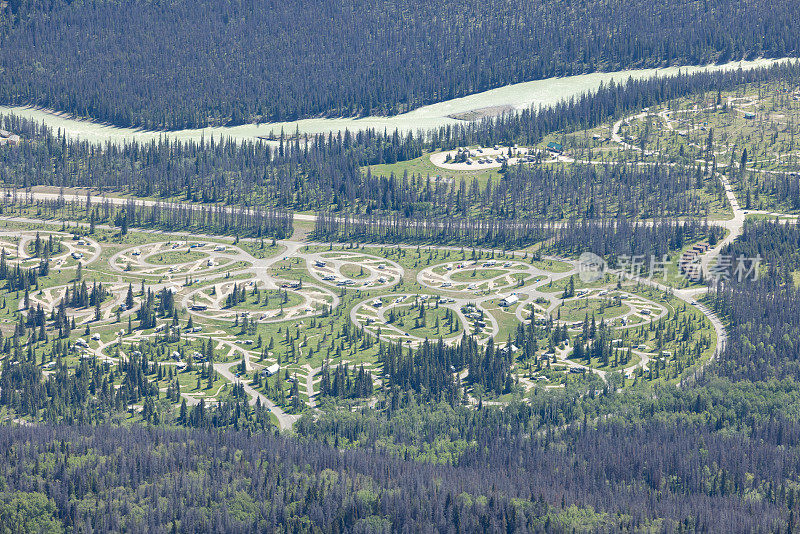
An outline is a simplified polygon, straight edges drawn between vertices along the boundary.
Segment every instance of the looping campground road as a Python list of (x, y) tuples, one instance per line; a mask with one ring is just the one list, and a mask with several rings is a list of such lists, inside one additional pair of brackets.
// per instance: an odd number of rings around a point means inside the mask
[[(797, 221), (798, 215), (742, 209), (726, 175), (716, 172), (715, 176), (723, 186), (732, 214), (731, 219), (708, 221), (711, 225), (723, 227), (727, 232), (726, 236), (700, 257), (701, 270), (708, 279), (713, 278), (712, 267), (722, 250), (742, 234), (746, 216), (750, 214), (784, 218)], [(678, 298), (695, 307), (707, 317), (715, 330), (717, 341), (716, 357), (725, 347), (728, 337), (723, 323), (713, 311), (695, 300), (708, 291), (707, 287), (677, 290), (656, 282), (613, 270), (612, 273), (634, 279), (663, 291), (670, 291)], [(14, 192), (13, 198), (32, 201), (59, 200), (82, 203), (87, 201), (86, 193), (67, 195), (34, 189), (23, 192)], [(259, 401), (263, 405), (271, 408), (278, 419), (279, 428), (289, 429), (298, 417), (284, 412), (277, 407), (265, 396), (242, 381), (245, 391), (251, 396), (251, 405)], [(275, 283), (267, 273), (269, 267), (280, 257), (263, 260), (249, 258), (251, 265), (247, 270), (270, 287)], [(612, 139), (624, 150), (640, 151), (641, 149), (625, 142), (619, 134), (623, 122), (642, 116), (638, 114), (615, 122), (612, 129)], [(240, 382), (230, 370), (236, 363), (226, 363), (213, 366), (219, 374), (232, 383)], [(106, 196), (100, 197), (91, 197), (92, 203), (107, 201), (116, 206), (122, 206), (129, 202), (128, 198)], [(290, 240), (280, 242), (288, 248), (282, 257), (294, 256), (305, 243)], [(0, 219), (31, 223), (54, 222), (40, 219), (20, 217), (0, 217)], [(314, 214), (296, 213), (292, 215), (296, 222), (314, 222), (316, 218)], [(135, 200), (139, 206), (153, 206), (161, 203), (156, 200)], [(186, 232), (169, 232), (151, 231), (158, 234), (185, 236)], [(668, 116), (662, 113), (658, 116), (667, 122), (667, 127), (671, 127)], [(187, 204), (190, 209), (202, 209), (208, 206)], [(554, 258), (561, 261), (576, 265), (574, 260)], [(312, 389), (312, 379), (309, 373), (307, 388)], [(538, 296), (536, 289), (533, 285), (531, 296)], [(652, 165), (652, 162), (639, 162), (631, 164)], [(355, 321), (356, 307), (351, 314)], [(604, 162), (581, 161), (588, 164)], [(110, 228), (104, 225), (96, 225), (100, 228)], [(565, 162), (574, 160), (562, 158)], [(238, 208), (224, 208), (233, 211)], [(461, 307), (453, 305), (457, 311)], [(308, 391), (310, 399), (312, 391)]]

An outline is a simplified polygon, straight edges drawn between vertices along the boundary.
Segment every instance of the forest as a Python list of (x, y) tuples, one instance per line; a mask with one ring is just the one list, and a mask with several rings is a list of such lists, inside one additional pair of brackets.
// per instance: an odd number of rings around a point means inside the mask
[(352, 0), (321, 2), (230, 0), (222, 2), (146, 2), (139, 0), (89, 2), (10, 0), (0, 16), (0, 102), (38, 105), (118, 125), (158, 129), (198, 128), (209, 125), (288, 120), (318, 115), (339, 116), (398, 113), (424, 105), (523, 81), (597, 71), (682, 64), (698, 65), (749, 58), (790, 56), (800, 51), (795, 4), (791, 0), (738, 2), (728, 0), (701, 2), (685, 0), (657, 5), (647, 1), (586, 3), (559, 0), (553, 3), (448, 0), (432, 3), (416, 0), (374, 3)]
[[(380, 532), (409, 529), (526, 532), (623, 529), (754, 531), (783, 530), (797, 520), (797, 490), (783, 481), (782, 471), (797, 470), (798, 455), (785, 449), (798, 443), (798, 425), (784, 420), (753, 430), (753, 437), (724, 436), (699, 423), (683, 425), (653, 421), (640, 425), (601, 423), (594, 429), (578, 422), (557, 436), (548, 431), (533, 439), (513, 435), (497, 436), (465, 450), (455, 466), (416, 462), (369, 450), (341, 451), (328, 445), (263, 434), (229, 431), (222, 433), (152, 428), (69, 427), (0, 429), (0, 441), (5, 452), (0, 463), (3, 485), (0, 514), (4, 521), (18, 521), (30, 531), (96, 530), (142, 532), (197, 532), (211, 530), (249, 532)], [(480, 414), (485, 427), (495, 410)], [(743, 508), (743, 500), (759, 495)]]

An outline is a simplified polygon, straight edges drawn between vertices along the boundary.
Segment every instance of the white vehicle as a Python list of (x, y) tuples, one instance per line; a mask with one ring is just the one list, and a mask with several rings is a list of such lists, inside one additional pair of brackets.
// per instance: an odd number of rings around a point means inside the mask
[(386, 267), (386, 265), (382, 263), (377, 266), (377, 268), (380, 270), (384, 270)]
[(468, 290), (475, 290), (477, 288), (476, 284), (472, 283), (473, 284), (469, 284), (467, 287)]
[(71, 257), (72, 255), (72, 258), (77, 260), (83, 258), (83, 254), (79, 252), (72, 252)]
[(100, 334), (96, 333), (91, 336), (91, 338), (92, 340), (99, 341), (101, 338)]
[(131, 254), (134, 256), (138, 256), (142, 254), (141, 253), (139, 249), (134, 249)]
[(209, 259), (207, 262), (207, 266), (210, 267), (214, 266), (214, 263), (212, 259)]
[(448, 282), (443, 282), (441, 285), (442, 288), (447, 288), (452, 287), (452, 283)]
[(334, 275), (325, 275), (327, 276), (323, 276), (322, 279), (324, 281), (332, 281), (336, 279), (336, 276)]
[(317, 260), (314, 263), (315, 266), (321, 268), (326, 266), (326, 262), (325, 261)]
[(383, 302), (379, 299), (375, 299), (374, 301), (373, 299), (372, 305), (373, 307), (378, 308), (382, 306), (383, 304)]
[(227, 248), (223, 245), (217, 245), (214, 249), (214, 251), (219, 252), (225, 251), (226, 249)]

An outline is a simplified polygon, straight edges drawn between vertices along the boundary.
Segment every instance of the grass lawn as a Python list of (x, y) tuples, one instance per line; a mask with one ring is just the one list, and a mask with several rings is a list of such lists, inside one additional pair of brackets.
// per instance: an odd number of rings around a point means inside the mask
[(417, 174), (427, 177), (435, 177), (440, 176), (446, 179), (464, 180), (469, 184), (476, 178), (482, 190), (490, 177), (496, 183), (500, 178), (499, 169), (471, 170), (451, 170), (438, 167), (430, 161), (430, 155), (434, 152), (427, 152), (420, 157), (412, 160), (390, 164), (373, 165), (362, 169), (366, 172), (368, 167), (373, 176), (388, 176), (393, 173), (400, 179), (406, 171), (409, 175)]
[[(451, 337), (461, 330), (460, 324), (457, 316), (453, 312), (453, 333), (445, 318), (448, 309), (443, 307), (433, 308), (425, 307), (424, 320), (419, 316), (419, 310), (404, 306), (399, 306), (395, 309), (398, 314), (403, 313), (391, 325), (396, 328), (411, 335), (422, 338), (426, 338)], [(437, 317), (439, 321), (439, 329), (436, 328)]]
[(560, 312), (561, 320), (571, 322), (582, 321), (588, 313), (589, 318), (594, 315), (598, 321), (602, 318), (609, 319), (617, 317), (630, 311), (630, 307), (623, 303), (615, 307), (613, 299), (579, 298), (572, 300), (568, 300), (555, 310)]
[(364, 269), (359, 265), (355, 263), (346, 263), (341, 266), (340, 271), (342, 275), (347, 278), (355, 279), (359, 279), (368, 277), (371, 271)]
[(485, 280), (494, 278), (509, 273), (510, 271), (506, 269), (500, 269), (475, 267), (473, 268), (463, 269), (456, 272), (451, 275), (451, 280), (458, 282), (469, 282), (479, 280)]
[(197, 251), (180, 251), (176, 250), (174, 251), (167, 251), (153, 254), (145, 258), (145, 262), (154, 265), (170, 265), (187, 263), (201, 260), (209, 256), (205, 253)]

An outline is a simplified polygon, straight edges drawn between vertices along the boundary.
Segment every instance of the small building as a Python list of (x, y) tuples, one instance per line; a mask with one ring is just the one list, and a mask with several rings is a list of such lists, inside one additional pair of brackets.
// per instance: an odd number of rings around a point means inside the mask
[(510, 294), (502, 299), (500, 302), (500, 306), (506, 307), (511, 306), (518, 302), (519, 301), (519, 297), (515, 294)]
[(263, 370), (263, 374), (268, 377), (274, 376), (276, 374), (280, 371), (280, 365), (276, 363), (267, 367)]
[(562, 144), (554, 142), (551, 142), (547, 144), (547, 150), (551, 152), (556, 154), (560, 154), (563, 152), (563, 148)]

